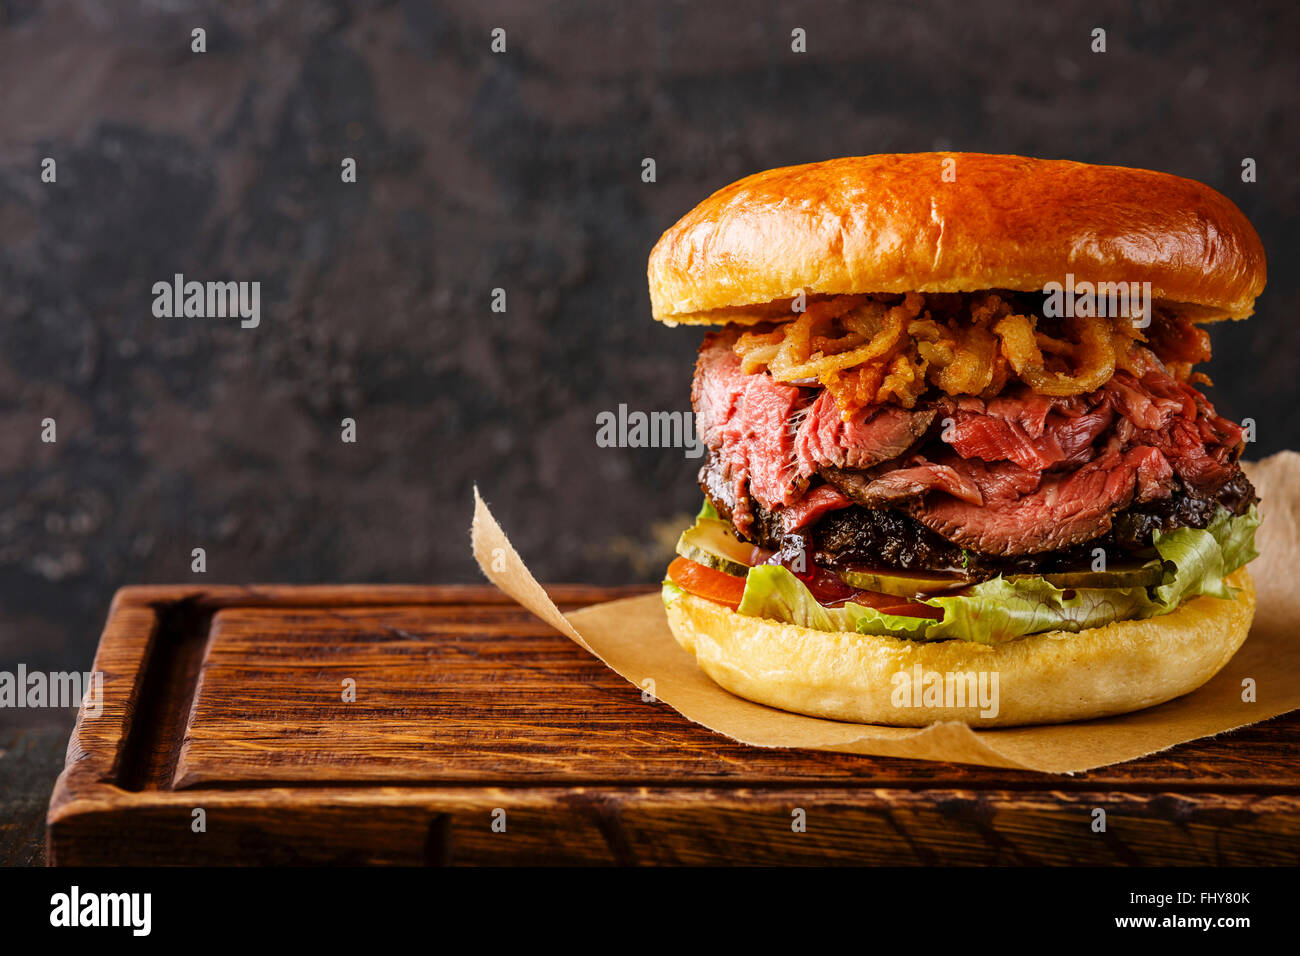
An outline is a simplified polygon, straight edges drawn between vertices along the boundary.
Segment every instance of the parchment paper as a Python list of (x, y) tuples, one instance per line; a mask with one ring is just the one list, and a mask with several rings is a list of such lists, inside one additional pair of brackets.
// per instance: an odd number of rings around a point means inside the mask
[[(1198, 691), (1156, 707), (1122, 716), (1075, 723), (1021, 728), (973, 730), (960, 722), (941, 722), (919, 729), (847, 723), (793, 714), (738, 698), (714, 683), (672, 638), (659, 594), (612, 601), (563, 615), (526, 568), (475, 488), (475, 512), (471, 533), (474, 554), (485, 575), (503, 591), (638, 687), (653, 679), (653, 695), (690, 720), (742, 743), (765, 747), (802, 748), (1027, 769), (1055, 773), (1073, 773), (1141, 757), (1187, 741), (1236, 729), (1300, 707), (1300, 644), (1296, 626), (1300, 604), (1295, 573), (1300, 563), (1300, 453), (1284, 452), (1244, 467), (1260, 495), (1262, 523), (1256, 538), (1261, 556), (1249, 566), (1257, 587), (1258, 613), (1247, 641), (1224, 669)], [(1243, 702), (1243, 680), (1248, 677), (1256, 682), (1256, 700)]]

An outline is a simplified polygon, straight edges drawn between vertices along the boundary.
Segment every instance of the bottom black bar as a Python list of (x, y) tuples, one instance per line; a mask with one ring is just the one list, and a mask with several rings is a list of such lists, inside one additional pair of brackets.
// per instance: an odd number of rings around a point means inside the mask
[[(0, 917), (6, 932), (126, 942), (147, 939), (215, 944), (401, 939), (472, 941), (471, 932), (494, 944), (517, 935), (521, 942), (583, 937), (605, 927), (657, 949), (682, 939), (725, 939), (728, 950), (745, 937), (773, 944), (776, 933), (798, 933), (806, 947), (849, 935), (867, 948), (898, 936), (928, 950), (934, 943), (1026, 941), (1108, 939), (1176, 940), (1193, 935), (1230, 945), (1253, 934), (1282, 932), (1295, 920), (1294, 870), (1221, 868), (1137, 869), (695, 869), (691, 870), (361, 869), (0, 869)], [(611, 937), (587, 937), (609, 945)]]

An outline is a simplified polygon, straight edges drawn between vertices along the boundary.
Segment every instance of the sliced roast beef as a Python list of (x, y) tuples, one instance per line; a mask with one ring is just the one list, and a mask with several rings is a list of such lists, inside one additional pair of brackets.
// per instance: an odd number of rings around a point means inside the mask
[[(744, 503), (750, 494), (767, 509), (791, 505), (799, 498), (807, 484), (806, 476), (799, 475), (794, 456), (794, 434), (789, 422), (808, 399), (800, 389), (775, 382), (768, 374), (744, 374), (727, 335), (710, 335), (700, 353), (692, 393), (700, 436), (708, 448), (720, 453), (725, 479), (733, 484), (735, 498)], [(751, 518), (743, 509), (736, 516), (736, 526), (742, 530)]]
[(1148, 373), (1140, 380), (1127, 372), (1119, 371), (1103, 387), (1106, 398), (1122, 416), (1130, 421), (1140, 430), (1159, 430), (1173, 417), (1195, 418), (1197, 411), (1193, 390), (1182, 385), (1170, 376), (1157, 372)]
[(816, 564), (833, 569), (857, 566), (911, 570), (962, 568), (980, 577), (1017, 572), (1043, 573), (1089, 566), (1093, 560), (1092, 549), (1101, 547), (1111, 561), (1120, 561), (1135, 553), (1148, 557), (1154, 531), (1168, 531), (1181, 527), (1204, 528), (1223, 507), (1233, 514), (1242, 514), (1259, 499), (1241, 470), (1213, 495), (1203, 495), (1186, 488), (1174, 477), (1174, 491), (1165, 497), (1134, 504), (1114, 515), (1111, 532), (1062, 550), (1034, 554), (992, 555), (969, 551), (930, 530), (910, 515), (893, 508), (868, 508), (856, 505), (832, 510), (804, 524), (794, 533), (786, 532), (783, 511), (769, 511), (756, 502), (738, 503), (732, 496), (731, 484), (721, 479), (723, 467), (715, 453), (708, 454), (699, 478), (706, 495), (723, 518), (731, 519), (737, 507), (747, 508), (753, 516), (746, 537), (770, 551), (812, 554)]
[(998, 496), (986, 495), (982, 507), (947, 495), (934, 495), (908, 503), (908, 510), (917, 520), (946, 539), (971, 550), (990, 555), (1016, 555), (1054, 551), (1097, 538), (1110, 531), (1113, 515), (1133, 502), (1139, 468), (1146, 467), (1154, 448), (1134, 448), (1125, 452), (1111, 451), (1072, 472), (1044, 473), (1036, 489), (1026, 494)]
[(1173, 485), (1173, 470), (1164, 454), (1156, 448), (1149, 446), (1138, 446), (1131, 450), (1127, 460), (1135, 466), (1135, 501), (1141, 503), (1169, 496)]
[(1082, 464), (1088, 459), (1094, 442), (1111, 427), (1115, 416), (1111, 409), (1103, 404), (1085, 412), (1075, 406), (1027, 420), (993, 413), (992, 402), (990, 410), (984, 413), (958, 410), (954, 415), (952, 425), (943, 432), (944, 440), (964, 458), (977, 458), (990, 462), (1007, 460), (1026, 468), (1040, 471), (1064, 463)]
[[(1068, 398), (1042, 396), (1015, 384), (993, 399), (939, 397), (910, 410), (891, 405), (867, 407), (845, 421), (829, 392), (780, 384), (765, 373), (745, 374), (733, 349), (735, 334), (708, 335), (699, 355), (693, 391), (698, 428), (710, 454), (701, 481), (743, 534), (768, 534), (771, 528), (753, 526), (763, 515), (775, 516), (776, 537), (822, 527), (845, 528), (851, 514), (866, 509), (895, 516), (877, 519), (865, 536), (879, 546), (876, 530), (908, 526), (903, 551), (939, 555), (944, 550), (923, 539), (936, 536), (989, 562), (1055, 552), (1109, 536), (1117, 515), (1152, 506), (1179, 491), (1194, 500), (1211, 500), (1238, 479), (1243, 429), (1218, 415), (1206, 398), (1153, 363), (1141, 377), (1119, 370), (1101, 390)], [(1154, 526), (1149, 520), (1122, 524), (1125, 539)]]
[(808, 491), (797, 502), (781, 511), (785, 533), (791, 533), (814, 523), (826, 513), (851, 506), (854, 502), (832, 484), (822, 484)]
[(1117, 437), (1126, 444), (1148, 445), (1159, 449), (1179, 478), (1195, 490), (1209, 494), (1226, 484), (1238, 471), (1236, 461), (1242, 450), (1244, 433), (1241, 427), (1217, 414), (1208, 399), (1192, 388), (1157, 370), (1148, 372), (1140, 380), (1125, 372), (1117, 372), (1103, 389), (1107, 400), (1129, 426), (1117, 431)]
[(1012, 462), (987, 463), (976, 459), (964, 460), (948, 452), (937, 459), (943, 464), (958, 471), (977, 488), (983, 502), (1006, 502), (1034, 492), (1039, 488), (1043, 475), (1039, 470), (1025, 468)]
[(851, 469), (867, 469), (903, 455), (927, 432), (937, 413), (936, 408), (906, 409), (892, 405), (875, 405), (862, 410), (846, 421), (830, 393), (823, 391), (801, 416), (797, 426), (795, 445), (800, 475), (807, 477), (824, 468)]
[(1108, 534), (1115, 515), (1131, 506), (1167, 498), (1179, 483), (1195, 494), (1209, 497), (1240, 473), (1235, 461), (1241, 447), (1242, 429), (1216, 414), (1207, 399), (1162, 372), (1154, 370), (1140, 379), (1120, 371), (1106, 387), (1088, 396), (1046, 401), (1023, 388), (986, 404), (962, 400), (942, 435), (951, 451), (927, 459), (915, 453), (868, 472), (823, 471), (824, 476), (861, 506), (902, 508), (931, 530), (970, 550), (989, 555), (1021, 555), (1055, 551)]
[(963, 458), (991, 462), (1007, 461), (1035, 472), (1081, 466), (1104, 452), (1142, 446), (1157, 449), (1165, 460), (1152, 460), (1143, 472), (1145, 496), (1157, 498), (1168, 485), (1169, 469), (1197, 491), (1212, 492), (1232, 477), (1242, 445), (1242, 428), (1218, 415), (1202, 395), (1162, 371), (1151, 370), (1140, 379), (1126, 372), (1117, 372), (1104, 387), (1089, 395), (1062, 399), (1041, 397), (1021, 386), (985, 404), (966, 400), (959, 403), (942, 435), (945, 442)]
[(1236, 461), (1243, 446), (1243, 429), (1219, 416), (1203, 401), (1198, 418), (1177, 417), (1165, 422), (1159, 430), (1139, 430), (1135, 440), (1149, 442), (1162, 450), (1181, 479), (1192, 487), (1204, 492), (1212, 492), (1230, 480), (1237, 473)]
[(1081, 397), (1058, 397), (1042, 395), (1024, 386), (1012, 386), (1002, 394), (988, 402), (971, 405), (963, 404), (962, 408), (971, 411), (985, 411), (989, 416), (1018, 425), (1030, 439), (1038, 439), (1044, 432), (1048, 415), (1053, 412), (1066, 416), (1074, 416), (1083, 413), (1087, 406)]
[(975, 483), (950, 466), (931, 463), (919, 458), (913, 466), (889, 470), (875, 477), (865, 472), (836, 469), (823, 469), (822, 475), (855, 503), (871, 508), (888, 507), (923, 495), (931, 491), (941, 491), (975, 505), (983, 504), (982, 494)]
[(1238, 466), (1233, 477), (1212, 494), (1204, 494), (1188, 491), (1181, 484), (1172, 495), (1136, 505), (1116, 516), (1107, 543), (1122, 552), (1134, 552), (1150, 546), (1155, 531), (1168, 532), (1182, 527), (1205, 528), (1221, 508), (1235, 515), (1245, 514), (1259, 500), (1251, 483)]
[[(811, 392), (776, 382), (767, 373), (747, 374), (742, 371), (739, 357), (731, 350), (735, 338), (724, 333), (707, 336), (698, 360), (692, 394), (700, 436), (707, 447), (721, 455), (727, 480), (733, 482), (741, 501), (743, 488), (766, 508), (788, 507), (798, 501), (809, 480), (821, 467), (866, 468), (902, 455), (926, 433), (937, 412), (933, 408), (911, 411), (892, 406), (873, 406), (845, 422), (829, 393), (824, 392), (811, 401)], [(743, 509), (738, 516), (738, 527), (749, 520)]]

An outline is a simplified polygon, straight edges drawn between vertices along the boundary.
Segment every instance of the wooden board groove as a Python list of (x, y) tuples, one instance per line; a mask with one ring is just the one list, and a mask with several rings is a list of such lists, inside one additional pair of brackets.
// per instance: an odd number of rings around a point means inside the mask
[[(49, 858), (55, 863), (172, 862), (392, 863), (591, 862), (601, 863), (794, 862), (916, 863), (948, 859), (964, 862), (1243, 863), (1300, 861), (1300, 721), (1288, 716), (1138, 761), (1071, 777), (830, 753), (746, 748), (688, 722), (662, 704), (641, 702), (639, 691), (499, 593), (488, 587), (266, 587), (245, 588), (125, 588), (114, 600), (94, 666), (105, 673), (105, 711), (98, 720), (79, 720), (48, 814)], [(552, 592), (565, 610), (637, 592), (568, 585)], [(790, 808), (802, 805), (820, 829), (813, 837), (790, 830)], [(485, 821), (496, 806), (508, 811), (510, 836), (492, 833)], [(347, 705), (337, 696), (344, 675), (358, 680), (358, 701)], [(1091, 833), (1091, 811), (1106, 808), (1112, 836)], [(189, 825), (196, 806), (207, 814), (209, 829), (199, 840)]]
[(174, 774), (175, 762), (182, 742), (180, 734), (188, 715), (198, 674), (207, 645), (209, 628), (214, 612), (187, 600), (172, 603), (158, 602), (152, 604), (157, 614), (156, 631), (148, 646), (139, 688), (135, 716), (124, 743), (124, 750), (115, 783), (126, 791), (164, 787)]

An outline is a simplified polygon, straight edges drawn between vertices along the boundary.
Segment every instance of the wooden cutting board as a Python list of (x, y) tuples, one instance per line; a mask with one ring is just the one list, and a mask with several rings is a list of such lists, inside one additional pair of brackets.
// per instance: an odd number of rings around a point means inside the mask
[[(49, 859), (53, 864), (351, 863), (470, 863), (1247, 864), (1295, 864), (1300, 852), (1300, 720), (1287, 717), (1141, 760), (1073, 777), (830, 753), (749, 748), (694, 725), (641, 692), (491, 587), (175, 587), (128, 587), (115, 596), (94, 666), (105, 674), (102, 715), (79, 718), (48, 816)], [(637, 591), (564, 586), (550, 592), (565, 611)], [(1098, 809), (1105, 811), (1105, 832), (1094, 831)]]

